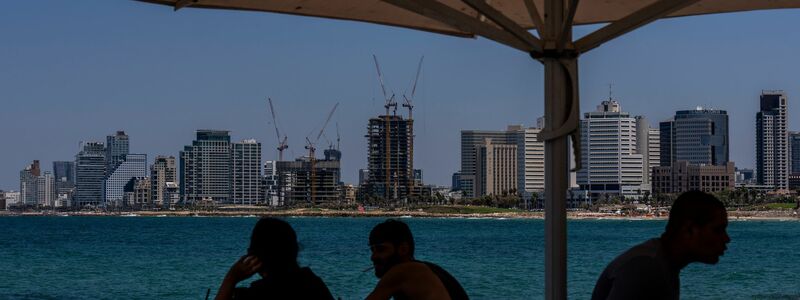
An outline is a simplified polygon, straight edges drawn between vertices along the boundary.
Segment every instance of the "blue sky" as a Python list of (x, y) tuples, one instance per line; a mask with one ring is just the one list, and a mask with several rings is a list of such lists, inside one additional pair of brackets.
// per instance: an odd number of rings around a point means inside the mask
[[(13, 1), (0, 10), (0, 135), (4, 141), (0, 151), (0, 189), (18, 189), (18, 172), (34, 159), (40, 159), (48, 171), (53, 160), (73, 160), (80, 141), (101, 141), (117, 130), (124, 130), (131, 136), (131, 152), (173, 156), (193, 140), (196, 128), (231, 129), (234, 141), (252, 137), (263, 143), (264, 159), (277, 158), (276, 141), (265, 100), (268, 95), (274, 99), (280, 126), (290, 139), (286, 157), (303, 155), (304, 138), (319, 128), (335, 102), (341, 103), (325, 135), (335, 141), (335, 123), (340, 124), (344, 181), (357, 182), (357, 170), (366, 166), (366, 120), (383, 112), (383, 102), (371, 55), (378, 55), (387, 85), (399, 94), (410, 86), (420, 55), (426, 56), (416, 98), (416, 166), (423, 169), (426, 183), (449, 185), (451, 174), (459, 169), (459, 133), (461, 129), (499, 130), (510, 124), (533, 125), (543, 110), (543, 67), (528, 55), (484, 39), (466, 39), (371, 24), (262, 13), (191, 9), (174, 12), (169, 8), (130, 1), (85, 0), (81, 1)], [(800, 33), (800, 9), (740, 13), (661, 20), (615, 40), (580, 57), (582, 112), (590, 110), (607, 97), (610, 83), (624, 111), (647, 117), (654, 124), (673, 115), (675, 110), (690, 109), (698, 105), (728, 110), (730, 116), (731, 158), (740, 167), (754, 166), (755, 115), (761, 89), (783, 89), (789, 96), (790, 130), (800, 130), (795, 102), (800, 96)], [(598, 26), (576, 28), (579, 36)]]

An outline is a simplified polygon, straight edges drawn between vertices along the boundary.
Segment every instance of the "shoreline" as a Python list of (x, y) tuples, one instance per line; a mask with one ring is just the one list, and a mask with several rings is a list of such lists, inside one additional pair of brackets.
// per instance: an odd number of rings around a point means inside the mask
[[(495, 219), (544, 219), (544, 212), (538, 211), (521, 211), (477, 213), (441, 212), (429, 212), (421, 210), (372, 210), (368, 211), (321, 209), (315, 208), (309, 209), (274, 210), (261, 210), (257, 211), (249, 210), (218, 210), (214, 211), (194, 210), (166, 211), (148, 211), (105, 212), (87, 211), (68, 212), (38, 211), (20, 212), (0, 211), (0, 217), (9, 216), (60, 216), (83, 217), (102, 217), (106, 216), (121, 217), (323, 217), (346, 218), (451, 218)], [(730, 221), (768, 220), (777, 221), (800, 221), (800, 217), (792, 210), (772, 210), (770, 211), (728, 211)], [(668, 215), (630, 215), (581, 211), (569, 211), (566, 216), (570, 220), (629, 220), (633, 221), (644, 220), (666, 220)]]

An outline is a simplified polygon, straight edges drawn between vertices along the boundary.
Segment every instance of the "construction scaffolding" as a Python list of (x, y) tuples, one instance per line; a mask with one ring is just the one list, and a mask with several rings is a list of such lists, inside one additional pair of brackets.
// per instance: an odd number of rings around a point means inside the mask
[(413, 127), (413, 120), (407, 119), (397, 115), (384, 115), (369, 120), (367, 139), (368, 143), (368, 166), (369, 174), (365, 185), (362, 191), (365, 196), (383, 200), (388, 205), (408, 203), (409, 198), (418, 196), (415, 187), (417, 183), (414, 178), (412, 159)]
[(326, 155), (326, 159), (322, 160), (312, 160), (307, 157), (300, 158), (294, 161), (276, 161), (276, 167), (277, 183), (279, 190), (279, 195), (283, 195), (282, 203), (286, 205), (313, 205), (339, 203), (342, 199), (342, 192), (340, 178), (340, 166), (339, 155)]

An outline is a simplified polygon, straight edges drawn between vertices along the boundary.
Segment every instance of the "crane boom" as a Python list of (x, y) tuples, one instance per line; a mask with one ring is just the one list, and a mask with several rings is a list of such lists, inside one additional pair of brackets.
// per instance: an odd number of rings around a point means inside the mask
[(277, 124), (275, 111), (273, 105), (271, 98), (268, 97), (268, 101), (274, 127), (276, 132), (277, 139), (280, 143), (280, 133)]
[(333, 115), (339, 104), (338, 102), (337, 102), (329, 113), (327, 118), (316, 138), (315, 143), (319, 140), (323, 133), (325, 128), (329, 122)]

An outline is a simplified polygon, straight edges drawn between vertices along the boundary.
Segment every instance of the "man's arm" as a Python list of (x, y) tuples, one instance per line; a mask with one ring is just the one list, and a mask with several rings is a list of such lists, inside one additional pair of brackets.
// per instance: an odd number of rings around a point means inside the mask
[(233, 299), (233, 293), (237, 284), (241, 281), (247, 279), (257, 272), (257, 270), (261, 268), (261, 262), (254, 256), (243, 256), (233, 264), (224, 279), (214, 300), (226, 300)]

